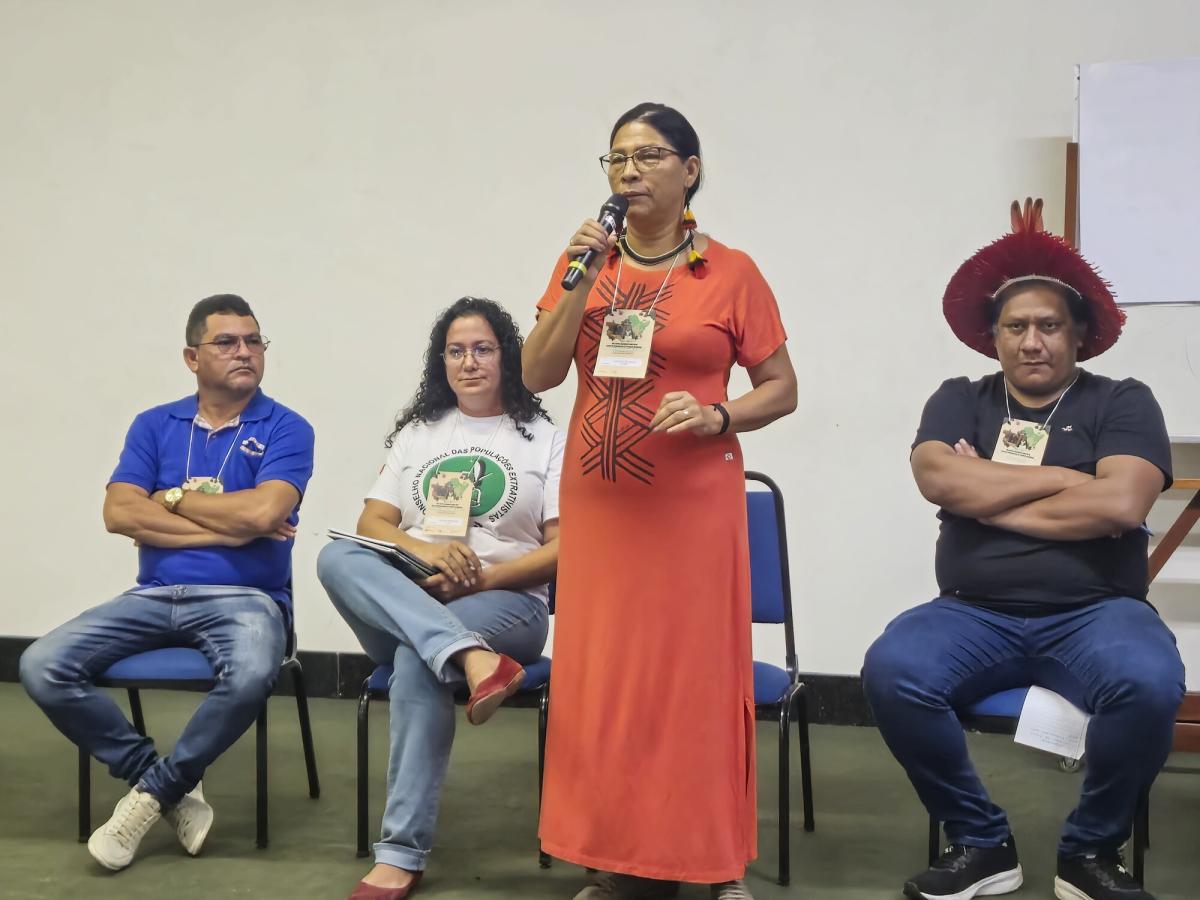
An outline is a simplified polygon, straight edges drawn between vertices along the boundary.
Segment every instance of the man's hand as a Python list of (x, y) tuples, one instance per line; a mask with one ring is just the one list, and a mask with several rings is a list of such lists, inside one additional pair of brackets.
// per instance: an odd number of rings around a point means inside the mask
[(963, 456), (976, 459), (980, 458), (978, 453), (972, 445), (964, 439), (960, 438), (955, 444), (953, 448), (957, 456)]

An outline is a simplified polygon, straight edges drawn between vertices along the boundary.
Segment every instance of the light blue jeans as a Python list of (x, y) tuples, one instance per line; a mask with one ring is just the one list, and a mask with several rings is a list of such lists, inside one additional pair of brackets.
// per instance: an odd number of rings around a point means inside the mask
[[(204, 772), (254, 721), (274, 686), (286, 646), (287, 628), (283, 611), (268, 594), (250, 587), (179, 585), (132, 590), (85, 612), (33, 643), (20, 658), (20, 679), (29, 695), (66, 737), (108, 766), (112, 775), (155, 796), (164, 808), (174, 805), (200, 781)], [(92, 682), (112, 664), (137, 653), (170, 646), (191, 646), (205, 655), (218, 679), (184, 728), (169, 756), (160, 758), (151, 739), (138, 734), (115, 702)]]
[(375, 663), (395, 666), (390, 685), (390, 743), (386, 802), (380, 842), (375, 845), (375, 861), (413, 871), (423, 870), (432, 847), (440, 796), (455, 730), (454, 689), (466, 681), (462, 669), (449, 661), (458, 651), (485, 646), (527, 664), (539, 658), (548, 633), (548, 610), (540, 599), (520, 591), (492, 590), (469, 595), (444, 604), (436, 600), (373, 551), (344, 540), (334, 540), (318, 556), (318, 575), (333, 603)]

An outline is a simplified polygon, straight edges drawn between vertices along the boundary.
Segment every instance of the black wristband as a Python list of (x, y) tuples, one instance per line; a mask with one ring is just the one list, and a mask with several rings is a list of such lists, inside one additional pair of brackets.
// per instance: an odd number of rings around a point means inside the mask
[(713, 403), (712, 406), (722, 417), (722, 425), (720, 429), (717, 433), (718, 435), (726, 433), (728, 431), (730, 424), (730, 415), (724, 406), (720, 403)]

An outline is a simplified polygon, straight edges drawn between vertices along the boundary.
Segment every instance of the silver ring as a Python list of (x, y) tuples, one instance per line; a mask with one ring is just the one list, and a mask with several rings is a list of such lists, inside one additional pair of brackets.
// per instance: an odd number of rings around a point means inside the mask
[(680, 415), (681, 413), (684, 419), (690, 418), (691, 414), (686, 408), (684, 408), (677, 411)]

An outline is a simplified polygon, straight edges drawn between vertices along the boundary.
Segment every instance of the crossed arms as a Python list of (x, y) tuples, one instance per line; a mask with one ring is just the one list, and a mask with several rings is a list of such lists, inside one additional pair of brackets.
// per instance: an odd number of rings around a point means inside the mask
[(1098, 460), (1095, 476), (1062, 467), (1009, 465), (979, 458), (972, 447), (961, 439), (954, 447), (940, 441), (926, 441), (916, 446), (909, 460), (922, 497), (953, 514), (974, 519), (999, 528), (1046, 540), (1075, 541), (1118, 535), (1141, 525), (1164, 484), (1164, 475), (1156, 465), (1132, 455), (1113, 455)]
[(209, 546), (239, 547), (263, 536), (285, 541), (294, 535), (294, 530), (286, 521), (301, 498), (298, 491), (291, 483), (279, 480), (268, 480), (251, 489), (219, 494), (205, 494), (195, 491), (187, 492), (172, 514), (161, 503), (161, 492), (150, 495), (142, 488), (129, 483), (113, 482), (107, 488), (103, 511), (105, 525), (108, 532), (124, 535), (141, 544), (163, 548), (189, 548)]

